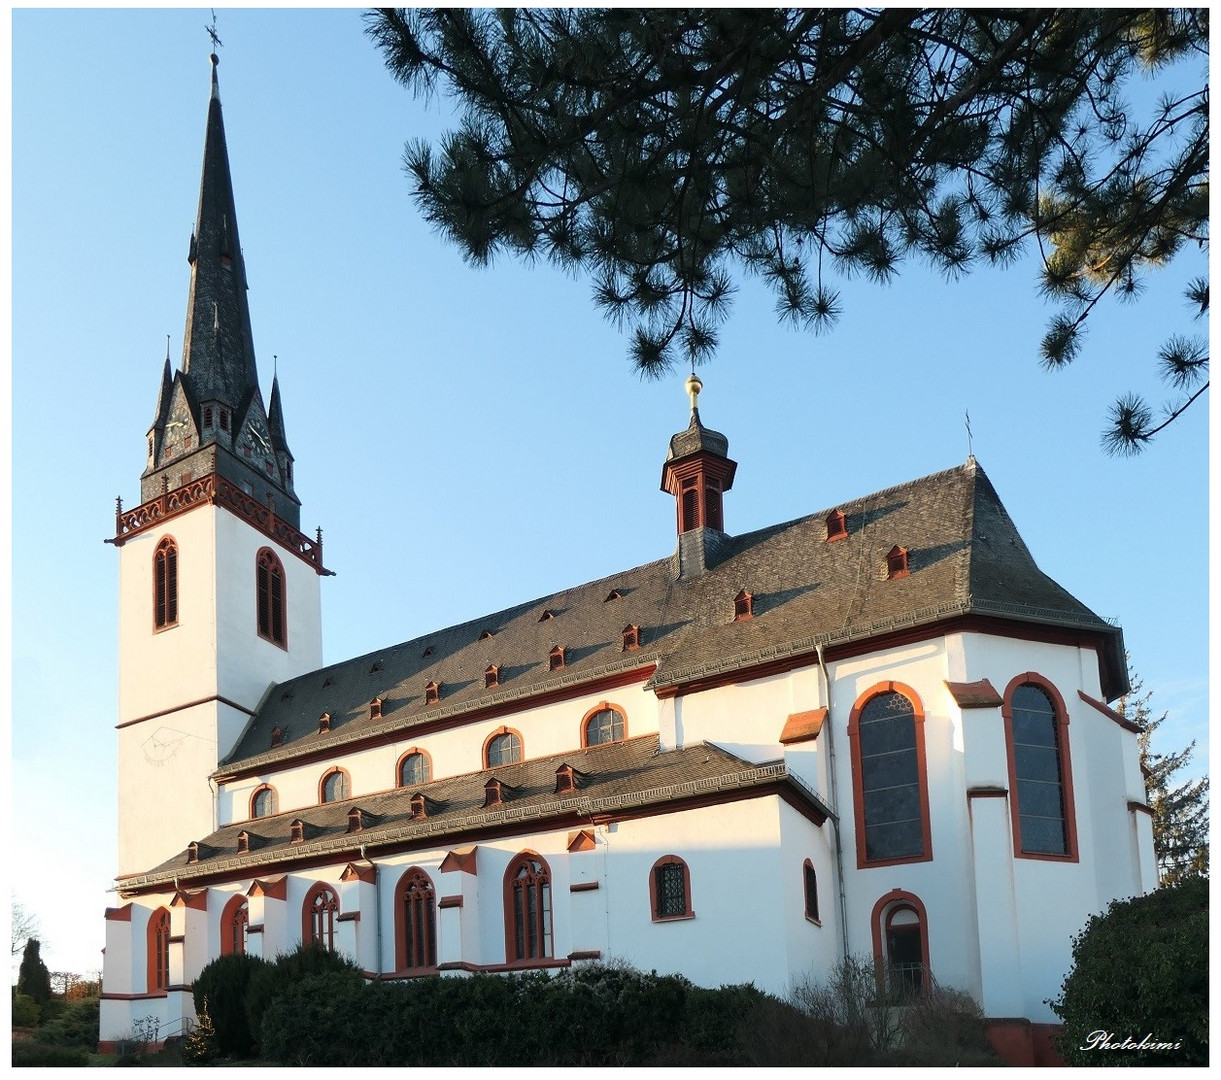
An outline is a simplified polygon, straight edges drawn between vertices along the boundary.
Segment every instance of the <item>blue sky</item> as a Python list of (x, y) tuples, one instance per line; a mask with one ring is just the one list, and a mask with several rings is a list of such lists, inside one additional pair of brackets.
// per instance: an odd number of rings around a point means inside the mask
[[(219, 10), (220, 83), (264, 394), (276, 354), (305, 532), (321, 524), (333, 578), (322, 581), (325, 661), (329, 663), (666, 555), (674, 548), (672, 500), (657, 489), (668, 437), (687, 423), (683, 376), (643, 383), (629, 370), (626, 339), (593, 308), (587, 282), (509, 261), (474, 270), (419, 218), (400, 161), (406, 139), (437, 136), (448, 124), (445, 102), (418, 102), (389, 78), (355, 11)], [(115, 496), (134, 506), (166, 342), (179, 363), (208, 91), (208, 10), (20, 11), (13, 13), (12, 207), (13, 503), (13, 892), (39, 915), (51, 970), (97, 971), (114, 864), (117, 558), (110, 546)], [(1040, 370), (1036, 350), (1051, 310), (1037, 297), (1034, 260), (949, 283), (912, 262), (892, 287), (843, 282), (843, 318), (834, 332), (820, 337), (777, 326), (770, 297), (756, 281), (741, 284), (715, 361), (701, 369), (703, 420), (728, 435), (739, 470), (724, 510), (730, 532), (749, 531), (961, 463), (969, 452), (963, 418), (969, 408), (974, 451), (1042, 568), (1097, 612), (1120, 620), (1130, 652), (1159, 710), (1169, 710), (1162, 749), (1199, 739), (1198, 770), (1206, 769), (1208, 676), (1207, 397), (1137, 459), (1109, 459), (1098, 443), (1108, 402), (1129, 389), (1163, 400), (1151, 361), (1161, 341), (1190, 324), (1181, 288), (1206, 262), (1195, 254), (1152, 277), (1140, 303), (1099, 310), (1079, 361), (1058, 374)]]

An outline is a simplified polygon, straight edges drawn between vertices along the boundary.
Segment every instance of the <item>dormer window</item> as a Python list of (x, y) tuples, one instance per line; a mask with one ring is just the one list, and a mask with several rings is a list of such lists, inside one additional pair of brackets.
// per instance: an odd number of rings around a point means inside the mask
[(574, 791), (576, 787), (575, 773), (573, 767), (567, 764), (563, 764), (556, 771), (555, 794), (568, 793)]
[(753, 598), (751, 594), (745, 590), (741, 590), (734, 598), (734, 621), (745, 621), (753, 618)]
[(425, 705), (437, 704), (439, 702), (440, 690), (439, 684), (435, 682), (429, 682), (425, 688)]
[(493, 637), (495, 632), (490, 629), (484, 629), (479, 636), (479, 640), (484, 640), (489, 639)]
[(834, 510), (827, 516), (826, 523), (827, 538), (828, 542), (846, 538), (848, 534), (846, 523), (846, 517), (840, 510)]
[(270, 734), (270, 742), (272, 749), (280, 745), (283, 737), (282, 729), (278, 726), (274, 726)]
[(485, 671), (484, 675), (485, 683), (485, 688), (492, 688), (499, 685), (500, 675), (500, 669), (498, 665), (490, 665)]
[(369, 720), (380, 720), (382, 717), (383, 698), (374, 698), (369, 704)]
[(625, 627), (622, 632), (622, 651), (633, 651), (639, 648), (639, 627), (633, 624)]
[(250, 834), (244, 830), (237, 833), (237, 854), (245, 854), (249, 853), (250, 847)]
[(328, 676), (323, 684), (323, 688), (330, 688), (334, 683), (334, 678)]
[(556, 616), (553, 610), (548, 608), (549, 609), (544, 609), (540, 616), (538, 621), (541, 623), (555, 618)]
[(294, 819), (290, 824), (290, 843), (297, 844), (303, 843), (304, 839), (304, 822), (300, 819)]
[(421, 793), (416, 793), (411, 797), (410, 804), (411, 818), (418, 820), (423, 819), (427, 817), (427, 808), (425, 796)]
[(485, 797), (484, 808), (502, 805), (504, 801), (503, 783), (495, 777), (491, 777), (485, 784)]
[(556, 645), (550, 652), (549, 657), (549, 671), (555, 671), (565, 668), (565, 651), (564, 647)]
[(362, 811), (357, 808), (351, 808), (348, 813), (348, 825), (347, 830), (348, 834), (363, 831), (363, 818)]
[(325, 712), (320, 715), (318, 725), (318, 730), (320, 734), (330, 733), (331, 727), (331, 718), (330, 714)]
[(909, 554), (907, 548), (895, 545), (887, 555), (888, 579), (894, 579), (909, 576)]
[(188, 864), (199, 862), (199, 842), (192, 842), (188, 844), (187, 853), (187, 860)]
[(621, 598), (622, 594), (618, 589), (612, 589), (609, 594), (605, 597), (604, 602), (610, 602)]

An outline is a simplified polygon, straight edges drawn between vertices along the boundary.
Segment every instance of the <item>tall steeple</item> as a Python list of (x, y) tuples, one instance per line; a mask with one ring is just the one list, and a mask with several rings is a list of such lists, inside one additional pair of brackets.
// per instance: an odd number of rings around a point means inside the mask
[(238, 227), (217, 74), (219, 58), (211, 54), (211, 82), (197, 218), (188, 249), (190, 277), (181, 367), (168, 390), (163, 382), (157, 418), (149, 434), (148, 463), (142, 478), (142, 502), (212, 474), (223, 476), (297, 529), (300, 517), (276, 384), (274, 425), (265, 407), (259, 387), (247, 293), (248, 286)]

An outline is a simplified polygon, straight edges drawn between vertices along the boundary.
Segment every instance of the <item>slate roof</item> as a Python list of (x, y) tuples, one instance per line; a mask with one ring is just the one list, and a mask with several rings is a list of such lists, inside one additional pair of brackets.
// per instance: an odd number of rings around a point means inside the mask
[[(216, 776), (265, 768), (307, 752), (326, 752), (367, 737), (403, 732), (462, 714), (656, 666), (647, 685), (661, 691), (730, 672), (810, 654), (817, 644), (833, 647), (970, 615), (1067, 630), (1099, 644), (1108, 700), (1127, 689), (1122, 634), (1040, 571), (983, 470), (972, 457), (963, 465), (786, 523), (727, 539), (716, 564), (697, 578), (679, 579), (674, 558), (663, 559), (303, 675), (273, 687)], [(888, 581), (886, 554), (897, 545), (908, 549), (910, 575)], [(834, 508), (846, 515), (848, 537), (828, 542), (825, 518)], [(753, 619), (734, 622), (734, 598), (741, 589), (753, 594)], [(624, 652), (622, 632), (627, 625), (639, 626), (640, 647)], [(566, 648), (564, 668), (551, 671), (548, 654), (557, 644)], [(485, 690), (483, 673), (492, 664), (500, 668), (500, 685)], [(432, 681), (440, 686), (439, 702), (426, 704), (424, 687)], [(382, 718), (370, 719), (369, 701), (382, 697)], [(318, 733), (318, 717), (330, 714), (330, 733)], [(272, 730), (279, 728), (280, 742), (272, 747)]]
[[(123, 889), (134, 889), (177, 880), (181, 883), (256, 868), (262, 873), (274, 873), (278, 862), (287, 869), (311, 858), (352, 851), (358, 845), (377, 850), (397, 846), (448, 846), (456, 838), (501, 826), (519, 830), (534, 822), (547, 829), (546, 821), (578, 816), (586, 825), (596, 814), (647, 807), (658, 807), (707, 794), (741, 791), (784, 783), (809, 805), (817, 821), (829, 816), (825, 805), (788, 773), (782, 762), (754, 766), (711, 744), (703, 743), (661, 753), (657, 735), (653, 734), (435, 781), (424, 785), (353, 798), (229, 825), (199, 840), (199, 861), (189, 864), (186, 850), (145, 874), (123, 880)], [(485, 784), (493, 775), (505, 785), (506, 803), (484, 809)], [(567, 763), (577, 772), (577, 790), (555, 794), (556, 770)], [(427, 798), (428, 816), (422, 820), (411, 818), (411, 797), (418, 792)], [(354, 807), (362, 812), (363, 827), (357, 835), (348, 833), (349, 813)], [(290, 823), (299, 817), (305, 824), (305, 841), (292, 844)], [(237, 835), (243, 830), (250, 832), (250, 852), (238, 855)]]

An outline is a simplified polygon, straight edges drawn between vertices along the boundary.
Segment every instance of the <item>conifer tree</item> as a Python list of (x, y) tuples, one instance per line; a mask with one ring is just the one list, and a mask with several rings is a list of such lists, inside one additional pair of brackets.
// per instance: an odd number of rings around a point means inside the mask
[[(890, 280), (906, 255), (920, 256), (951, 277), (982, 263), (1004, 264), (1035, 243), (1043, 259), (1039, 288), (1060, 307), (1041, 342), (1041, 361), (1050, 368), (1070, 363), (1079, 352), (1088, 316), (1105, 296), (1135, 297), (1147, 271), (1208, 240), (1208, 9), (867, 9), (383, 9), (369, 17), (368, 30), (395, 78), (418, 93), (442, 92), (456, 99), (464, 118), (438, 145), (410, 143), (404, 161), (425, 217), (479, 265), (503, 251), (589, 273), (597, 306), (632, 330), (631, 359), (646, 376), (712, 355), (738, 272), (754, 273), (772, 285), (780, 318), (819, 330), (833, 323), (840, 309), (834, 274)], [(1116, 400), (1103, 440), (1114, 453), (1136, 451), (1201, 394), (1207, 384), (1208, 344), (1187, 334), (1174, 334), (1158, 356), (1160, 373), (1177, 395), (1161, 419), (1140, 397)], [(1182, 61), (1191, 64), (1190, 87), (1140, 116), (1124, 96), (1136, 78)], [(1208, 310), (1208, 281), (1197, 280), (1186, 293), (1196, 316)]]
[(35, 938), (29, 938), (26, 943), (18, 974), (17, 993), (27, 995), (41, 1008), (51, 999), (51, 985), (49, 971), (40, 957), (40, 942)]
[(1178, 781), (1183, 770), (1190, 764), (1196, 745), (1194, 740), (1182, 751), (1160, 754), (1152, 749), (1153, 735), (1168, 717), (1166, 711), (1155, 717), (1151, 705), (1152, 692), (1145, 690), (1140, 676), (1129, 670), (1131, 689), (1118, 703), (1117, 712), (1143, 728), (1139, 738), (1141, 768), (1144, 774), (1148, 801), (1152, 814), (1154, 848), (1160, 884), (1169, 885), (1194, 875), (1208, 875), (1209, 779), (1205, 777)]

